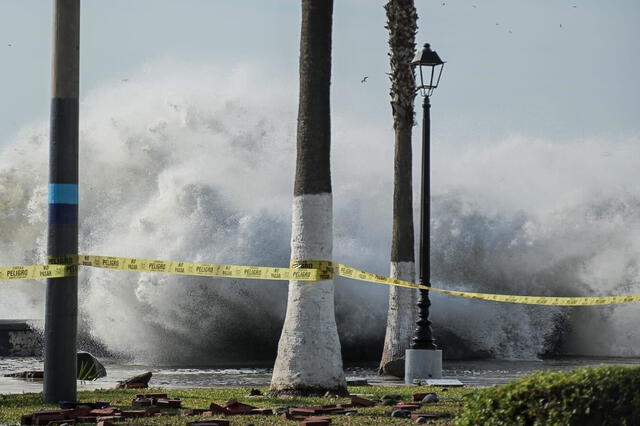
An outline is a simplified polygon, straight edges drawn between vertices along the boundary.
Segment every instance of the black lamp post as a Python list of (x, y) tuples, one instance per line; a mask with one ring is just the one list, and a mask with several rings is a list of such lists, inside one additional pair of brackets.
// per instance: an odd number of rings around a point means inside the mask
[[(419, 284), (430, 286), (430, 141), (430, 97), (433, 91), (438, 85), (443, 69), (444, 63), (435, 51), (432, 51), (429, 44), (425, 44), (422, 50), (417, 53), (411, 64), (417, 75), (417, 89), (424, 98), (423, 111), (422, 156), (421, 191), (420, 249)], [(420, 290), (420, 297), (418, 303), (418, 318), (411, 349), (437, 350), (432, 334), (431, 325), (429, 318), (429, 308), (431, 304), (428, 290)]]

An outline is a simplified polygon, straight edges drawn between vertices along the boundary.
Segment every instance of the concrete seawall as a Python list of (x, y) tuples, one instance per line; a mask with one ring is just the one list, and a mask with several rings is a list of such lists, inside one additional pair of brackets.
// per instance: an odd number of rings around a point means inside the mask
[(41, 331), (38, 330), (41, 320), (28, 320), (12, 319), (10, 320), (4, 319), (0, 321), (0, 356), (13, 356), (17, 357), (38, 356), (42, 355), (43, 340)]

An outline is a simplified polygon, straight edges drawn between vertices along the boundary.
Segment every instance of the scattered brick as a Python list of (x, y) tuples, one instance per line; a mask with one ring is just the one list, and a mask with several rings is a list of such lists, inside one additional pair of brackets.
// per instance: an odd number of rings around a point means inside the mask
[(417, 394), (413, 394), (412, 400), (415, 402), (421, 402), (423, 398), (428, 394), (426, 393), (415, 393)]
[(404, 410), (415, 410), (421, 408), (421, 404), (403, 403), (399, 403), (394, 406), (395, 409)]
[(83, 416), (89, 416), (91, 411), (92, 411), (92, 407), (88, 405), (78, 405), (74, 410), (69, 416), (70, 418), (75, 419), (78, 417)]
[(331, 418), (327, 417), (315, 416), (311, 416), (313, 417), (308, 417), (299, 423), (300, 426), (322, 426), (329, 425), (331, 422)]
[(89, 411), (88, 415), (91, 416), (113, 416), (117, 411), (118, 413), (119, 409), (114, 407), (109, 407), (107, 408), (97, 409), (93, 409)]
[(289, 413), (293, 415), (301, 415), (308, 416), (316, 414), (320, 414), (322, 411), (322, 407), (320, 406), (313, 406), (309, 407), (295, 407), (289, 408)]
[(351, 398), (351, 402), (352, 406), (368, 407), (376, 405), (375, 404), (375, 402), (371, 400), (354, 395), (352, 395)]
[(155, 405), (162, 408), (181, 408), (181, 401), (182, 400), (178, 399), (159, 398), (154, 401), (154, 405)]
[(222, 407), (226, 409), (229, 414), (249, 414), (253, 409), (258, 408), (247, 404), (241, 403), (234, 399), (232, 399), (222, 406)]
[(212, 402), (210, 405), (209, 409), (212, 413), (219, 414), (229, 414), (229, 411), (224, 407)]

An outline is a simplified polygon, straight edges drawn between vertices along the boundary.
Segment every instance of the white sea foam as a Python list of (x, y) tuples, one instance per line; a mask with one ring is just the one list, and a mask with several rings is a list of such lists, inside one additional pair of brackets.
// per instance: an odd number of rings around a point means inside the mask
[[(85, 253), (192, 261), (284, 266), (288, 264), (295, 147), (296, 92), (294, 87), (264, 87), (257, 91), (248, 82), (243, 66), (224, 73), (212, 67), (173, 68), (149, 66), (125, 83), (108, 84), (86, 95), (81, 104), (81, 251)], [(634, 179), (640, 167), (640, 144), (637, 138), (615, 140), (541, 141), (518, 135), (486, 146), (434, 139), (432, 274), (434, 286), (515, 294), (550, 295), (600, 295), (640, 293), (640, 191)], [(112, 351), (141, 359), (180, 363), (208, 363), (264, 348), (255, 358), (274, 352), (284, 316), (287, 284), (279, 282), (253, 282), (83, 269), (81, 275), (81, 328)], [(589, 308), (530, 307), (468, 300), (433, 294), (432, 320), (436, 326), (443, 326), (504, 358), (536, 358), (563, 329), (562, 347), (565, 352), (586, 355), (639, 356), (640, 333), (634, 323), (637, 305)], [(393, 140), (390, 124), (372, 128), (340, 115), (333, 118), (334, 259), (384, 275), (389, 269)], [(0, 265), (43, 262), (45, 249), (48, 124), (28, 126), (3, 150), (0, 159)], [(386, 313), (386, 288), (336, 279), (337, 318), (343, 340), (383, 338)], [(0, 318), (42, 318), (44, 287), (38, 282), (13, 282), (0, 285)]]

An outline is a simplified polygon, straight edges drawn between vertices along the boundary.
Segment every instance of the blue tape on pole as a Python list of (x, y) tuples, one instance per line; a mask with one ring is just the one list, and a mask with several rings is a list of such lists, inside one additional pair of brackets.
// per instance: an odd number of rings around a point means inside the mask
[(49, 204), (78, 204), (78, 184), (71, 184), (49, 183), (49, 195), (48, 200)]

